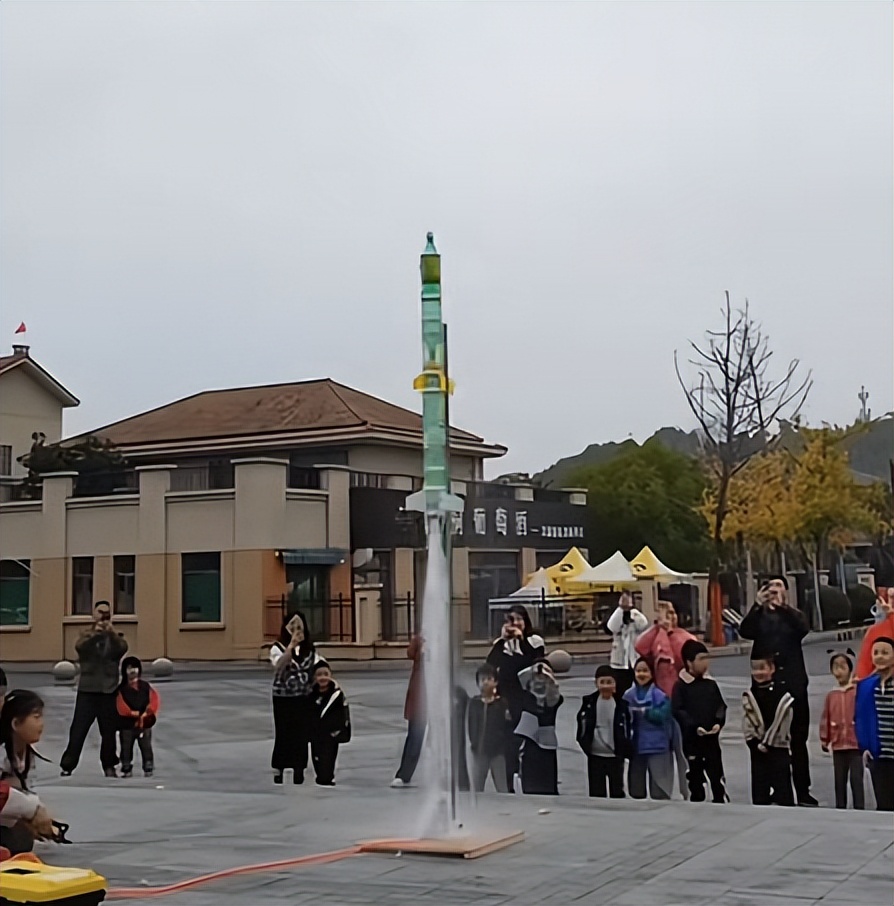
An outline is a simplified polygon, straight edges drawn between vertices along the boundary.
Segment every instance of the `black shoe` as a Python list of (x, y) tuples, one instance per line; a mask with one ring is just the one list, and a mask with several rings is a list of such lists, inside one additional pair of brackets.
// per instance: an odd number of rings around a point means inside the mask
[(801, 807), (809, 807), (811, 808), (820, 806), (818, 800), (811, 795), (808, 794), (802, 797), (799, 797), (797, 805)]
[(63, 770), (59, 773), (61, 777), (68, 777), (72, 776), (72, 771), (70, 770)]
[(283, 772), (278, 772), (274, 774), (273, 780), (274, 784), (283, 785)]
[(152, 768), (146, 768), (148, 769), (144, 769), (144, 777), (152, 777), (154, 773), (154, 769)]
[(336, 785), (334, 780), (328, 781), (322, 781), (318, 779), (314, 782), (318, 785), (326, 787), (333, 787)]
[(117, 778), (118, 776), (116, 768), (112, 767), (104, 769), (104, 776), (107, 778)]
[(304, 783), (304, 773), (296, 770), (293, 773), (293, 785), (300, 785)]

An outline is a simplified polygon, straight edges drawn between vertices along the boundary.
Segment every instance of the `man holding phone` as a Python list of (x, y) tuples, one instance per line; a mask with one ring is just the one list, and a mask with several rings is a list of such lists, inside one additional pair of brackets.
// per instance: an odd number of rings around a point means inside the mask
[(788, 580), (783, 576), (772, 576), (759, 589), (756, 602), (743, 620), (739, 628), (740, 637), (753, 641), (751, 660), (772, 656), (776, 665), (776, 678), (794, 698), (791, 737), (792, 778), (797, 800), (799, 806), (815, 807), (819, 803), (810, 793), (811, 783), (807, 745), (810, 720), (808, 694), (808, 678), (801, 644), (809, 629), (800, 610), (788, 602)]
[(128, 643), (112, 624), (111, 604), (107, 601), (98, 601), (94, 608), (92, 625), (82, 633), (75, 647), (79, 658), (80, 672), (74, 715), (71, 724), (68, 744), (60, 763), (63, 777), (70, 775), (77, 767), (86, 738), (94, 722), (98, 721), (101, 739), (100, 761), (106, 777), (115, 777), (118, 760), (116, 735), (117, 725), (117, 690), (120, 682), (119, 663), (128, 648)]

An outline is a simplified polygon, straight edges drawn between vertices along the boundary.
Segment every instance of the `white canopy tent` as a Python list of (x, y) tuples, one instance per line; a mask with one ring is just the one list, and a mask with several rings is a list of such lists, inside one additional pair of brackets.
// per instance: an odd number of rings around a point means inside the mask
[(529, 578), (525, 585), (509, 595), (510, 598), (532, 599), (541, 600), (544, 596), (548, 596), (556, 593), (553, 587), (554, 585), (545, 568), (540, 568), (534, 573)]
[(578, 591), (611, 590), (625, 588), (634, 588), (637, 584), (637, 578), (632, 569), (630, 564), (620, 551), (616, 551), (613, 555), (606, 560), (580, 573), (567, 583), (569, 588)]

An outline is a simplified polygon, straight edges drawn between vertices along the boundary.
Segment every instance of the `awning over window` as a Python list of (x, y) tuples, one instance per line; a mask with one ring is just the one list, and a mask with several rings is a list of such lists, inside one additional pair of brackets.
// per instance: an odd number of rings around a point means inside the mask
[(323, 549), (297, 549), (280, 551), (284, 563), (288, 565), (338, 565), (347, 561), (350, 553), (346, 550), (331, 548)]

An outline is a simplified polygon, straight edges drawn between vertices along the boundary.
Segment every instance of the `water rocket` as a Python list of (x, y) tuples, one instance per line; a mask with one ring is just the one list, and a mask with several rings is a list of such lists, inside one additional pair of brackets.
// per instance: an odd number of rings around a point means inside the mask
[(413, 387), (423, 395), (423, 440), (424, 446), (422, 490), (409, 496), (406, 502), (406, 509), (425, 513), (427, 535), (439, 530), (446, 550), (450, 536), (448, 514), (463, 512), (463, 500), (450, 492), (448, 418), (448, 397), (454, 390), (447, 373), (446, 329), (443, 321), (441, 299), (440, 257), (435, 246), (433, 233), (428, 232), (426, 246), (420, 260), (421, 282), (421, 310), (423, 357), (423, 371), (415, 378)]

